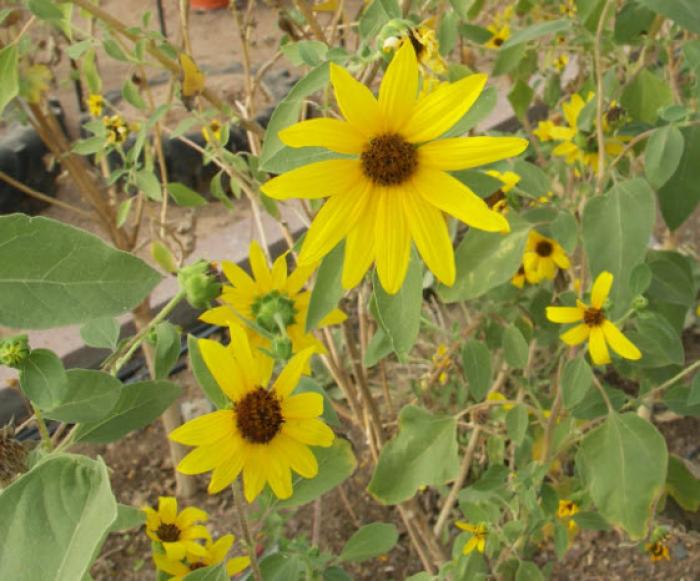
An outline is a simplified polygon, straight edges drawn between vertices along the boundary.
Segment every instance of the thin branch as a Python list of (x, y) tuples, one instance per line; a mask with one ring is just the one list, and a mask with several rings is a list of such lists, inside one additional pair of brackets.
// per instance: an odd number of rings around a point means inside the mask
[(605, 153), (605, 143), (603, 129), (603, 77), (601, 51), (602, 36), (609, 9), (613, 4), (613, 0), (607, 0), (601, 13), (596, 32), (594, 51), (594, 60), (597, 90), (596, 98), (597, 102), (596, 117), (596, 128), (598, 148), (598, 162), (596, 188), (596, 194), (602, 193), (604, 183)]
[(52, 204), (75, 213), (87, 219), (92, 219), (93, 217), (90, 213), (77, 207), (39, 192), (24, 184), (16, 180), (4, 172), (0, 170), (0, 179), (17, 189), (34, 198), (47, 203)]

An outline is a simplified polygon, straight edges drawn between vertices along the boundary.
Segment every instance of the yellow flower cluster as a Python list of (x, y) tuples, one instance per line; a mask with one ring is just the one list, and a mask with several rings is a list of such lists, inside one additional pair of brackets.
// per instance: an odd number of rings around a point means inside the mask
[[(234, 534), (227, 534), (214, 541), (206, 527), (200, 523), (209, 520), (206, 511), (193, 507), (187, 507), (178, 513), (177, 500), (173, 497), (160, 497), (157, 511), (151, 507), (142, 508), (146, 514), (146, 535), (157, 544), (153, 554), (153, 559), (158, 570), (169, 575), (168, 581), (179, 581), (192, 571), (200, 568), (223, 563), (235, 540)], [(228, 559), (225, 565), (228, 576), (235, 575), (248, 567), (250, 560), (246, 555)]]

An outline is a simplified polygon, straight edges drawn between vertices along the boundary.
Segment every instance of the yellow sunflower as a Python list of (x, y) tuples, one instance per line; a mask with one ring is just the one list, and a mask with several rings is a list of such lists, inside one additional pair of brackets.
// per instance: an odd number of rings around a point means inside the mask
[[(303, 289), (313, 271), (315, 266), (298, 268), (288, 275), (286, 254), (278, 257), (270, 270), (266, 257), (257, 241), (252, 241), (249, 250), (249, 259), (252, 277), (237, 265), (228, 261), (222, 261), (223, 272), (232, 285), (224, 285), (219, 299), (222, 305), (204, 312), (199, 319), (205, 322), (221, 326), (240, 325), (242, 320), (253, 323), (269, 334), (276, 335), (284, 332), (291, 342), (291, 351), (286, 358), (312, 346), (315, 353), (325, 353), (324, 345), (310, 333), (305, 331), (311, 292)], [(251, 327), (245, 327), (252, 346), (267, 349), (271, 348), (271, 340), (255, 332)], [(320, 321), (319, 328), (340, 323), (348, 317), (339, 309), (335, 309)]]
[(465, 545), (462, 552), (466, 555), (476, 550), (480, 553), (484, 553), (486, 542), (488, 535), (488, 530), (485, 523), (480, 523), (475, 525), (462, 521), (458, 521), (454, 524), (459, 528), (473, 534)]
[(510, 28), (508, 24), (504, 24), (500, 26), (493, 24), (487, 26), (487, 30), (493, 35), (484, 44), (485, 48), (498, 49), (507, 41), (510, 36)]
[(575, 521), (572, 517), (579, 512), (579, 507), (575, 502), (565, 499), (560, 499), (558, 504), (557, 517), (567, 524), (569, 531), (573, 532), (578, 527)]
[(592, 287), (590, 307), (577, 299), (577, 307), (565, 307), (549, 306), (546, 310), (547, 317), (550, 321), (561, 324), (582, 322), (566, 332), (559, 337), (567, 344), (573, 346), (580, 344), (588, 339), (590, 356), (595, 365), (604, 365), (611, 362), (608, 345), (621, 357), (630, 360), (637, 360), (641, 358), (641, 351), (621, 332), (617, 326), (607, 319), (603, 309), (613, 283), (613, 274), (603, 270), (597, 277)]
[(111, 116), (103, 116), (103, 123), (107, 131), (107, 142), (111, 144), (120, 144), (126, 141), (131, 129), (120, 115), (115, 115)]
[(487, 170), (486, 174), (500, 181), (501, 181), (502, 185), (500, 189), (503, 193), (507, 193), (517, 185), (521, 179), (520, 175), (512, 171), (508, 171), (502, 172), (495, 170)]
[(671, 560), (669, 548), (666, 544), (660, 541), (655, 541), (657, 542), (645, 544), (645, 550), (649, 557), (652, 562), (657, 562), (663, 560)]
[(410, 43), (404, 43), (395, 54), (382, 81), (378, 101), (366, 86), (355, 80), (348, 71), (331, 63), (330, 74), (337, 102), (346, 121), (328, 118), (307, 120), (282, 130), (278, 137), (291, 147), (320, 146), (355, 157), (312, 163), (272, 179), (262, 186), (263, 193), (276, 199), (329, 197), (315, 218), (305, 238), (299, 258), (301, 266), (313, 264), (331, 251), (343, 239), (347, 237), (342, 282), (345, 289), (356, 286), (374, 261), (382, 287), (389, 293), (396, 293), (403, 283), (409, 262), (411, 240), (415, 243), (427, 266), (442, 283), (452, 285), (455, 279), (454, 255), (444, 213), (482, 230), (507, 232), (510, 226), (503, 216), (489, 209), (483, 200), (447, 172), (479, 166), (519, 154), (527, 147), (527, 140), (512, 137), (469, 137), (438, 139), (464, 115), (480, 94), (486, 81), (486, 75), (471, 75), (453, 83), (443, 83), (433, 92), (418, 98), (419, 72), (415, 51)]
[(150, 507), (144, 507), (143, 510), (146, 514), (146, 534), (154, 541), (162, 543), (165, 554), (170, 559), (181, 560), (189, 553), (195, 555), (203, 556), (206, 552), (196, 539), (205, 539), (209, 537), (209, 533), (203, 525), (197, 524), (208, 519), (207, 513), (200, 509), (193, 507), (187, 507), (178, 514), (177, 500), (173, 497), (159, 497), (158, 511)]
[(94, 117), (99, 117), (102, 113), (104, 106), (104, 99), (102, 95), (98, 94), (90, 94), (87, 99), (87, 104), (90, 115)]
[[(187, 553), (185, 559), (177, 559), (169, 558), (166, 554), (158, 553), (153, 553), (153, 559), (158, 570), (171, 575), (167, 581), (180, 581), (192, 571), (202, 568), (223, 563), (235, 539), (234, 535), (228, 534), (221, 537), (215, 543), (210, 537), (206, 538), (202, 554)], [(249, 566), (251, 560), (246, 555), (227, 560), (225, 566), (228, 577), (238, 574)]]
[(208, 490), (212, 494), (220, 491), (229, 485), (243, 472), (245, 498), (251, 503), (267, 483), (278, 498), (288, 498), (292, 493), (292, 470), (305, 478), (314, 478), (318, 472), (318, 464), (309, 446), (329, 447), (334, 439), (333, 431), (319, 418), (323, 411), (323, 397), (317, 393), (292, 394), (314, 350), (310, 348), (294, 355), (269, 389), (273, 361), (251, 347), (245, 332), (240, 327), (230, 326), (231, 343), (227, 348), (216, 341), (201, 339), (198, 343), (204, 361), (222, 390), (232, 402), (232, 409), (221, 410), (193, 419), (170, 433), (170, 440), (197, 447), (179, 463), (177, 469), (184, 474), (197, 474), (213, 471)]
[(208, 125), (202, 127), (201, 131), (203, 137), (207, 143), (217, 143), (221, 141), (222, 133), (222, 127), (221, 122), (217, 119), (212, 119)]
[(570, 267), (570, 261), (567, 255), (561, 246), (554, 240), (546, 237), (531, 229), (528, 239), (523, 257), (523, 267), (529, 283), (534, 285), (544, 279), (552, 280), (555, 276), (558, 268), (566, 270)]

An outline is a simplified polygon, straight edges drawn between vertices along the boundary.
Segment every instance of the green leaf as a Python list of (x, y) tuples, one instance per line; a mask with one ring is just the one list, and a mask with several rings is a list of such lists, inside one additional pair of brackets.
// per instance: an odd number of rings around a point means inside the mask
[(183, 577), (183, 581), (230, 581), (230, 577), (227, 575), (224, 563), (221, 564), (213, 565), (194, 570)]
[(610, 523), (621, 527), (634, 539), (642, 539), (646, 534), (655, 502), (666, 481), (668, 455), (664, 438), (652, 424), (633, 413), (621, 415), (612, 412), (604, 423), (586, 435), (583, 440), (576, 458), (576, 464), (585, 480), (587, 489), (597, 509)]
[(51, 408), (45, 410), (45, 415), (50, 418), (68, 423), (89, 422), (96, 421), (107, 416), (114, 407), (120, 396), (122, 385), (118, 379), (109, 374), (95, 370), (79, 369), (71, 369), (66, 372), (67, 379), (66, 390), (59, 404)]
[(630, 275), (630, 292), (632, 296), (640, 295), (646, 292), (652, 281), (653, 273), (650, 267), (645, 263), (640, 263), (632, 271)]
[(365, 366), (369, 368), (374, 366), (381, 360), (393, 352), (392, 342), (390, 338), (384, 330), (379, 326), (369, 342), (365, 355), (364, 362)]
[(61, 19), (64, 15), (55, 3), (49, 0), (29, 0), (28, 6), (31, 12), (41, 19), (50, 20)]
[(639, 0), (642, 4), (655, 12), (660, 14), (672, 20), (678, 25), (700, 35), (700, 14), (696, 0)]
[(86, 345), (97, 348), (111, 349), (115, 349), (118, 342), (120, 331), (120, 325), (113, 317), (100, 317), (86, 322), (80, 329), (80, 335)]
[(154, 369), (155, 379), (162, 379), (167, 377), (179, 358), (181, 349), (180, 331), (172, 323), (165, 321), (158, 324), (155, 329), (156, 339), (154, 354)]
[(0, 50), (0, 79), (3, 79), (0, 83), (0, 116), (8, 104), (19, 93), (18, 55), (17, 44), (11, 44)]
[(465, 343), (462, 349), (462, 362), (464, 373), (469, 383), (469, 392), (473, 399), (478, 402), (482, 401), (486, 395), (491, 384), (492, 378), (492, 368), (490, 351), (484, 343), (475, 339), (471, 339)]
[[(278, 137), (279, 131), (297, 122), (305, 99), (313, 93), (322, 89), (328, 84), (329, 70), (327, 62), (312, 70), (295, 85), (277, 106), (271, 117), (264, 137), (259, 166), (261, 170), (276, 173), (282, 173), (293, 167), (288, 157), (290, 150), (303, 155), (308, 154), (311, 149), (319, 152), (319, 148), (287, 148)], [(303, 163), (310, 163), (310, 160)]]
[(567, 19), (561, 19), (552, 21), (534, 24), (516, 32), (501, 46), (501, 50), (507, 49), (542, 37), (549, 34), (556, 34), (568, 30), (571, 26), (571, 20)]
[(142, 111), (146, 110), (147, 106), (138, 88), (131, 79), (127, 79), (122, 87), (122, 95), (126, 102), (127, 102), (136, 108)]
[(513, 171), (522, 177), (517, 187), (525, 192), (534, 198), (546, 195), (551, 189), (550, 179), (544, 171), (535, 165), (522, 159), (516, 159), (514, 163)]
[(645, 175), (653, 188), (658, 189), (666, 183), (678, 168), (684, 149), (684, 136), (676, 126), (668, 125), (655, 130), (648, 140), (645, 149), (644, 165)]
[(700, 417), (700, 404), (689, 404), (690, 391), (690, 387), (683, 385), (675, 385), (664, 392), (663, 402), (668, 408), (675, 413), (682, 416), (696, 417)]
[(167, 381), (146, 381), (125, 385), (122, 390), (118, 402), (108, 416), (100, 421), (80, 424), (75, 433), (75, 442), (83, 441), (94, 443), (107, 443), (117, 440), (130, 432), (147, 426), (163, 413), (181, 394), (182, 390), (180, 386)]
[(493, 76), (497, 76), (514, 72), (519, 66), (525, 55), (526, 47), (526, 43), (520, 43), (505, 49), (499, 49), (493, 69)]
[(503, 334), (503, 341), (504, 357), (507, 364), (516, 369), (520, 369), (524, 368), (528, 360), (528, 344), (518, 327), (511, 323), (505, 330)]
[(477, 298), (493, 288), (509, 280), (520, 266), (525, 245), (531, 225), (520, 218), (508, 216), (512, 231), (507, 234), (485, 232), (471, 228), (456, 250), (455, 256), (457, 271), (455, 284), (451, 287), (441, 285), (437, 288), (439, 296), (448, 303)]
[(482, 121), (492, 112), (496, 105), (497, 101), (497, 92), (494, 86), (489, 86), (484, 89), (472, 106), (458, 122), (440, 137), (444, 138), (462, 136), (475, 126)]
[(304, 41), (292, 42), (286, 44), (281, 47), (281, 51), (290, 62), (295, 66), (307, 65), (312, 67), (317, 66), (325, 60), (328, 52), (328, 47), (325, 43), (315, 40), (302, 40)]
[(142, 526), (145, 522), (145, 511), (129, 505), (119, 504), (117, 506), (118, 513), (115, 521), (111, 525), (109, 531), (112, 532), (122, 532)]
[(613, 313), (615, 318), (627, 309), (632, 298), (629, 285), (630, 275), (635, 266), (643, 261), (652, 232), (655, 216), (654, 193), (643, 179), (634, 179), (619, 183), (605, 194), (591, 199), (586, 205), (583, 215), (583, 241), (593, 278), (606, 269), (614, 275), (614, 281), (610, 296), (613, 303)]
[(94, 154), (104, 149), (106, 145), (106, 140), (102, 135), (76, 141), (71, 148), (74, 153), (85, 156)]
[(400, 358), (406, 355), (414, 345), (420, 328), (420, 317), (423, 298), (422, 289), (422, 266), (415, 253), (412, 253), (405, 280), (401, 288), (397, 293), (392, 295), (385, 292), (375, 274), (373, 282), (377, 311), (378, 321), (391, 341), (394, 351)]
[(317, 459), (319, 467), (319, 471), (316, 477), (308, 480), (294, 474), (293, 479), (293, 493), (290, 498), (278, 502), (276, 506), (280, 508), (292, 508), (309, 503), (337, 486), (347, 479), (356, 470), (357, 462), (349, 442), (340, 438), (336, 438), (332, 446), (328, 448), (313, 448), (313, 452)]
[(456, 419), (451, 416), (434, 415), (424, 409), (408, 404), (401, 411), (399, 417), (399, 432), (381, 451), (379, 461), (368, 487), (368, 492), (383, 504), (397, 504), (411, 498), (421, 485), (442, 485), (456, 476), (459, 467), (458, 450), (456, 439)]
[(655, 16), (654, 12), (645, 7), (637, 0), (628, 0), (617, 14), (615, 19), (614, 36), (616, 43), (621, 44), (631, 44), (641, 41), (646, 33), (648, 33)]
[(398, 4), (397, 0), (374, 0), (370, 5), (366, 7), (359, 22), (359, 31), (361, 39), (367, 39), (375, 37), (389, 20), (401, 17), (401, 10)]
[(443, 13), (439, 23), (438, 36), (439, 53), (444, 56), (449, 55), (455, 47), (458, 37), (458, 31), (459, 17), (454, 11), (448, 10)]
[(169, 248), (159, 240), (153, 240), (150, 247), (151, 255), (156, 262), (163, 270), (172, 274), (177, 273), (178, 267), (175, 259)]
[(506, 418), (506, 425), (508, 437), (517, 445), (520, 445), (523, 441), (527, 432), (529, 421), (527, 409), (522, 405), (518, 404), (508, 411)]
[(4, 516), (0, 520), (0, 579), (16, 581), (52, 581), (81, 580), (88, 572), (94, 554), (111, 524), (117, 516), (117, 504), (111, 491), (106, 465), (100, 460), (92, 460), (84, 456), (64, 455), (52, 455), (14, 482), (0, 494), (0, 513)]
[(633, 365), (644, 368), (662, 367), (673, 364), (682, 365), (684, 361), (684, 351), (681, 337), (664, 316), (654, 313), (647, 313), (647, 317), (639, 318), (635, 321), (636, 330), (631, 330), (627, 333), (628, 337), (639, 349), (642, 353), (642, 358)]
[(515, 581), (544, 581), (545, 578), (539, 568), (535, 563), (528, 561), (519, 561), (515, 577)]
[(700, 126), (683, 128), (682, 132), (685, 143), (683, 154), (675, 172), (658, 192), (659, 203), (662, 215), (669, 229), (674, 230), (678, 229), (693, 212), (700, 201), (700, 180), (698, 180), (697, 161), (700, 157)]
[(675, 455), (669, 455), (668, 472), (666, 482), (666, 490), (685, 511), (696, 512), (700, 507), (700, 480), (694, 476), (683, 459)]
[(306, 322), (306, 331), (309, 332), (317, 327), (323, 318), (336, 308), (344, 293), (341, 282), (344, 258), (344, 242), (341, 242), (327, 255), (323, 259), (318, 270), (315, 282), (312, 289)]
[(561, 382), (562, 394), (564, 405), (567, 409), (571, 409), (581, 402), (591, 387), (593, 382), (593, 373), (590, 367), (581, 354), (579, 356), (567, 362), (564, 367), (561, 378)]
[(305, 564), (300, 555), (276, 553), (266, 556), (260, 563), (260, 568), (264, 581), (283, 581), (300, 580), (305, 578)]
[(133, 203), (133, 198), (128, 198), (120, 203), (117, 210), (116, 219), (116, 224), (118, 228), (123, 227), (127, 220)]
[(586, 530), (605, 531), (610, 530), (610, 525), (599, 513), (583, 511), (576, 513), (572, 518), (579, 527)]
[(345, 571), (341, 568), (337, 566), (330, 566), (323, 571), (323, 581), (353, 581), (353, 578)]
[(162, 201), (162, 192), (161, 183), (155, 176), (152, 171), (143, 169), (136, 173), (135, 178), (137, 187), (152, 201)]
[(362, 527), (354, 533), (344, 546), (338, 560), (344, 561), (355, 562), (364, 561), (389, 552), (394, 547), (398, 540), (398, 531), (394, 524), (378, 522), (375, 522)]
[(560, 212), (557, 216), (550, 224), (551, 235), (564, 249), (567, 253), (572, 254), (576, 248), (578, 236), (578, 223), (574, 215), (570, 212), (565, 210)]
[(521, 79), (518, 79), (513, 86), (508, 95), (508, 99), (517, 118), (522, 121), (527, 113), (529, 107), (531, 103), (534, 93), (533, 89), (529, 85), (529, 84)]
[(20, 387), (28, 399), (42, 409), (49, 409), (58, 405), (63, 401), (67, 388), (67, 376), (61, 361), (53, 352), (45, 349), (33, 349), (24, 363), (19, 373)]
[(310, 377), (302, 377), (299, 382), (294, 391), (295, 394), (310, 392), (317, 393), (323, 397), (323, 412), (321, 417), (326, 424), (335, 427), (340, 427), (341, 425), (335, 410), (331, 399), (324, 388), (319, 385), (315, 380)]
[(694, 378), (692, 383), (687, 401), (688, 406), (694, 406), (700, 404), (700, 374), (696, 374)]
[(190, 367), (199, 385), (202, 389), (207, 397), (217, 409), (223, 409), (228, 407), (231, 402), (222, 391), (218, 384), (204, 362), (198, 344), (197, 338), (189, 334), (187, 339)]
[(31, 218), (20, 213), (7, 216), (0, 216), (0, 325), (26, 329), (41, 329), (86, 322), (101, 316), (114, 316), (129, 311), (145, 298), (160, 280), (158, 273), (140, 259), (128, 253), (115, 250), (93, 235), (56, 221), (41, 217)]
[(167, 186), (168, 191), (177, 205), (183, 207), (196, 207), (206, 205), (207, 202), (205, 198), (190, 188), (180, 183), (168, 183)]
[(654, 125), (658, 117), (658, 109), (673, 103), (673, 94), (667, 83), (644, 67), (631, 82), (624, 88), (621, 99), (621, 104), (632, 116), (635, 120)]

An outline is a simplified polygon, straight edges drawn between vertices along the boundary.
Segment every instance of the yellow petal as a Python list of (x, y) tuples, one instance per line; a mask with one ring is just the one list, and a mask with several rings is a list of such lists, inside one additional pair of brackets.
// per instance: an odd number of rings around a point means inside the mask
[(161, 496), (159, 498), (158, 513), (162, 522), (168, 524), (174, 524), (177, 516), (177, 500), (173, 497), (167, 497)]
[(489, 209), (488, 205), (469, 188), (445, 172), (426, 168), (418, 172), (413, 178), (413, 183), (416, 189), (427, 202), (467, 224), (476, 228), (487, 231), (508, 232), (511, 228), (503, 215)]
[(455, 280), (455, 262), (453, 248), (445, 219), (441, 211), (425, 201), (419, 193), (407, 190), (404, 194), (404, 208), (409, 231), (418, 251), (426, 264), (440, 282), (448, 286), (453, 285)]
[(331, 445), (335, 437), (333, 432), (321, 419), (295, 419), (293, 420), (285, 421), (282, 427), (282, 433), (304, 444), (315, 446), (328, 447)]
[(475, 550), (477, 548), (478, 544), (478, 537), (474, 536), (473, 535), (465, 545), (463, 551), (465, 555), (469, 554)]
[(219, 538), (209, 549), (211, 563), (214, 564), (222, 562), (229, 551), (234, 542), (235, 538), (233, 534), (228, 534)]
[(169, 434), (169, 438), (173, 441), (188, 445), (197, 446), (211, 444), (232, 434), (234, 423), (234, 412), (230, 410), (220, 410), (196, 418), (185, 423), (177, 428)]
[(314, 478), (318, 472), (318, 464), (316, 458), (311, 450), (306, 446), (293, 439), (283, 436), (276, 438), (274, 441), (292, 469), (304, 478)]
[(589, 353), (594, 364), (599, 365), (604, 365), (610, 363), (610, 357), (602, 327), (598, 326), (596, 327), (592, 327), (590, 331), (589, 344)]
[(418, 148), (419, 162), (422, 165), (447, 171), (473, 168), (518, 155), (528, 147), (528, 140), (515, 137), (456, 137), (458, 138), (441, 139), (423, 145)]
[(262, 490), (265, 484), (266, 476), (264, 467), (260, 461), (251, 461), (246, 463), (243, 469), (244, 489), (244, 494), (248, 503), (252, 503)]
[(278, 135), (282, 142), (291, 147), (323, 147), (340, 153), (353, 154), (360, 154), (367, 143), (367, 138), (347, 122), (335, 119), (325, 118), (318, 118), (305, 121), (295, 124), (280, 131)]
[(287, 283), (287, 290), (290, 295), (294, 295), (300, 292), (310, 278), (317, 266), (317, 263), (304, 266), (299, 266), (289, 275)]
[(153, 559), (157, 569), (164, 572), (177, 577), (183, 577), (191, 571), (188, 566), (178, 560), (170, 559), (165, 555), (161, 553), (153, 553)]
[(344, 289), (351, 289), (358, 285), (375, 259), (375, 246), (374, 229), (377, 204), (377, 197), (370, 192), (364, 213), (358, 220), (355, 226), (347, 235), (341, 283)]
[(250, 564), (250, 558), (246, 556), (242, 556), (240, 557), (236, 557), (228, 560), (226, 564), (226, 572), (229, 577), (231, 577), (241, 572), (247, 568)]
[(363, 177), (360, 161), (355, 159), (338, 159), (312, 163), (287, 172), (268, 181), (261, 186), (261, 191), (274, 199), (287, 199), (294, 198), (315, 199), (334, 196), (345, 193), (356, 186)]
[(385, 121), (385, 131), (393, 133), (400, 133), (414, 109), (418, 87), (418, 65), (414, 49), (410, 42), (405, 42), (395, 54), (387, 69), (381, 84), (379, 94), (379, 106)]
[(602, 327), (605, 338), (610, 346), (617, 354), (626, 359), (633, 360), (637, 360), (641, 358), (641, 353), (637, 347), (611, 322), (606, 320), (603, 324)]
[(568, 257), (560, 245), (556, 244), (555, 243), (552, 258), (559, 268), (566, 270), (570, 268), (570, 261)]
[(182, 531), (181, 538), (185, 545), (187, 550), (199, 554), (206, 554), (205, 551), (200, 552), (203, 547), (195, 542), (189, 542), (195, 539), (210, 539), (211, 537), (209, 532), (205, 526), (201, 525), (195, 525), (190, 527), (186, 530)]
[(257, 283), (263, 288), (267, 290), (272, 288), (272, 279), (271, 274), (266, 257), (259, 243), (255, 240), (250, 242), (249, 253), (249, 260), (253, 275)]
[(323, 318), (318, 324), (318, 328), (323, 328), (327, 326), (337, 325), (341, 323), (347, 319), (347, 315), (339, 309), (334, 309)]
[(590, 334), (590, 327), (585, 324), (580, 324), (567, 331), (560, 336), (560, 339), (568, 345), (573, 346), (580, 344), (588, 338)]
[(578, 307), (558, 307), (550, 306), (546, 308), (546, 315), (548, 320), (557, 323), (571, 323), (579, 321), (583, 319), (584, 314), (583, 310)]
[(290, 497), (293, 491), (291, 473), (287, 459), (274, 453), (274, 445), (268, 446), (268, 456), (264, 465), (267, 481), (274, 494), (280, 499), (285, 499)]
[(205, 89), (205, 79), (204, 75), (197, 66), (190, 56), (184, 53), (179, 53), (179, 59), (181, 67), (182, 93), (184, 97), (191, 97), (196, 95)]
[(186, 552), (186, 547), (184, 543), (180, 542), (164, 542), (162, 544), (167, 558), (173, 561), (180, 561), (185, 558)]
[(241, 446), (237, 453), (231, 455), (222, 463), (215, 468), (212, 474), (211, 480), (208, 486), (208, 490), (209, 494), (214, 494), (228, 487), (236, 479), (243, 469), (248, 459), (247, 451), (245, 446)]
[(209, 339), (199, 339), (198, 344), (203, 359), (207, 367), (214, 377), (218, 384), (227, 396), (235, 402), (246, 394), (244, 379), (238, 365), (228, 349), (219, 343)]
[(368, 87), (354, 79), (343, 67), (330, 63), (330, 77), (338, 106), (344, 118), (358, 131), (367, 137), (371, 137), (383, 131), (383, 118), (377, 101), (372, 94)]
[(195, 507), (187, 507), (177, 516), (175, 524), (182, 530), (186, 529), (193, 525), (195, 522), (208, 520), (208, 514), (204, 511)]
[(477, 528), (476, 526), (464, 521), (456, 521), (455, 524), (457, 527), (465, 531), (470, 532), (476, 532)]
[(314, 219), (312, 224), (307, 232), (299, 257), (299, 265), (305, 265), (317, 262), (332, 250), (347, 234), (357, 222), (366, 206), (371, 185), (364, 179), (354, 190), (339, 196), (334, 196), (327, 200)]
[(593, 308), (597, 309), (601, 309), (608, 297), (613, 281), (613, 275), (607, 271), (602, 271), (597, 277), (593, 285), (591, 293), (591, 303)]
[(437, 138), (449, 129), (466, 113), (476, 100), (484, 87), (487, 77), (482, 74), (474, 74), (466, 77), (454, 83), (446, 83), (441, 85), (434, 91), (422, 97), (417, 103), (412, 114), (402, 134), (410, 143), (421, 143)]
[(565, 102), (562, 106), (563, 113), (568, 125), (572, 128), (576, 128), (579, 114), (585, 106), (585, 102), (579, 94), (574, 94), (569, 102)]
[(308, 348), (294, 355), (286, 365), (274, 383), (273, 387), (278, 396), (283, 399), (289, 396), (298, 384), (310, 358), (314, 352), (314, 348)]
[(237, 321), (238, 319), (230, 305), (223, 305), (206, 310), (199, 316), (199, 320), (217, 326), (227, 326), (232, 321)]
[(239, 392), (244, 395), (251, 389), (262, 384), (260, 362), (261, 358), (258, 351), (254, 353), (251, 348), (247, 332), (241, 325), (229, 325), (229, 332), (231, 340), (227, 350), (239, 371), (242, 385)]
[(255, 283), (248, 273), (243, 270), (240, 266), (230, 261), (222, 261), (222, 269), (227, 279), (235, 286), (248, 293), (254, 292), (256, 287)]
[(287, 279), (287, 267), (286, 254), (283, 254), (274, 261), (271, 273), (271, 283), (272, 289), (283, 291), (286, 289)]
[(382, 286), (387, 293), (394, 294), (399, 291), (403, 283), (408, 267), (410, 255), (410, 237), (404, 213), (402, 201), (405, 191), (388, 189), (374, 193), (380, 196), (378, 200), (374, 234), (375, 246), (375, 257), (378, 277)]
[(178, 464), (177, 469), (181, 473), (189, 475), (199, 474), (211, 471), (217, 466), (222, 463), (222, 446), (227, 444), (233, 439), (229, 437), (221, 440), (211, 445), (197, 447), (185, 456)]
[(310, 392), (304, 392), (284, 399), (281, 404), (283, 417), (291, 419), (313, 418), (319, 416), (323, 413), (324, 402), (322, 394)]

